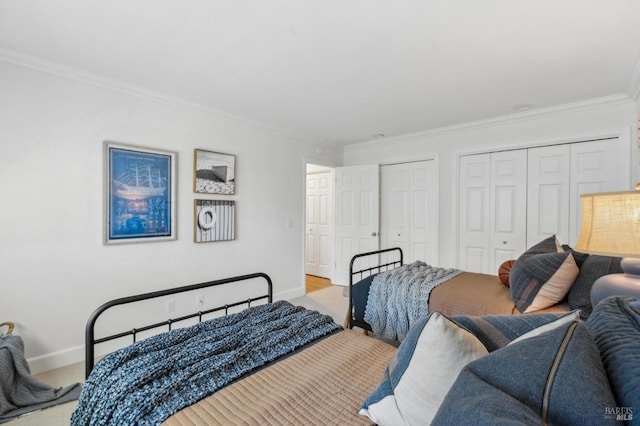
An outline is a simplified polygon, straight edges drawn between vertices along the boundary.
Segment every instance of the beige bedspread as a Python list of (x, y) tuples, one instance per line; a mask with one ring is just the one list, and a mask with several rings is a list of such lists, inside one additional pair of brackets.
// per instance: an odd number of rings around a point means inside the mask
[(162, 424), (175, 426), (192, 425), (228, 425), (232, 424), (255, 425), (283, 425), (288, 424), (343, 425), (372, 424), (358, 414), (358, 410), (364, 400), (376, 387), (384, 370), (396, 351), (394, 347), (377, 339), (365, 336), (352, 330), (346, 330), (328, 337), (308, 348), (228, 386), (199, 402), (176, 413)]
[[(500, 282), (498, 276), (478, 273), (466, 272), (457, 276), (433, 289), (429, 299), (429, 312), (437, 311), (449, 316), (462, 315), (472, 316), (520, 314), (514, 303), (510, 293), (510, 289)], [(531, 313), (540, 313), (564, 312), (569, 310), (568, 303), (560, 303), (549, 308)]]

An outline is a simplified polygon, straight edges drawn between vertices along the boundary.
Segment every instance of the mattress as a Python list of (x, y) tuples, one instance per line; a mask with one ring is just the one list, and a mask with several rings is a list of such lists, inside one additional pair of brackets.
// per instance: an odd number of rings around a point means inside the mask
[(372, 424), (365, 418), (358, 415), (358, 410), (365, 399), (376, 387), (386, 367), (396, 351), (394, 347), (382, 341), (351, 330), (345, 330), (332, 335), (301, 351), (230, 385), (173, 415), (162, 424), (171, 426), (243, 424), (247, 425), (282, 424), (336, 424), (365, 425)]
[[(429, 312), (437, 311), (449, 316), (461, 315), (472, 316), (521, 314), (515, 305), (510, 293), (510, 289), (499, 280), (498, 276), (479, 273), (465, 272), (438, 286), (432, 290), (429, 300)], [(568, 303), (560, 303), (545, 309), (534, 312), (531, 314), (544, 313), (565, 312), (569, 310)]]

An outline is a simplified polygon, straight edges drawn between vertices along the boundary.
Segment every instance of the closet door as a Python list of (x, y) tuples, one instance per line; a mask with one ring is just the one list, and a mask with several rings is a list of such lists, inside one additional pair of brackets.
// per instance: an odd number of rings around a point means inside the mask
[(528, 185), (527, 204), (528, 208), (527, 215), (527, 248), (532, 246), (552, 235), (556, 235), (560, 243), (569, 243), (570, 171), (571, 145), (555, 145), (528, 149)]
[(571, 181), (570, 210), (569, 214), (570, 222), (569, 245), (574, 246), (578, 238), (581, 224), (581, 210), (580, 195), (587, 193), (621, 191), (626, 190), (626, 168), (628, 168), (628, 160), (625, 161), (625, 155), (622, 142), (617, 138), (603, 140), (577, 143), (571, 144)]
[(578, 238), (581, 224), (581, 212), (580, 195), (584, 193), (622, 191), (628, 189), (629, 171), (628, 144), (621, 138), (612, 138), (604, 140), (591, 141), (464, 156), (459, 158), (459, 184), (458, 267), (466, 271), (496, 274), (499, 266), (504, 260), (515, 259), (528, 248), (551, 235), (556, 234), (560, 243), (574, 245)]
[(421, 260), (431, 265), (439, 265), (438, 250), (439, 228), (439, 182), (438, 165), (435, 160), (410, 163), (411, 193), (410, 233), (411, 237), (410, 260)]
[(459, 198), (458, 267), (463, 270), (471, 272), (489, 273), (489, 258), (491, 234), (490, 225), (490, 214), (491, 154), (478, 154), (459, 157)]
[(381, 207), (380, 217), (381, 229), (381, 248), (399, 247), (402, 249), (406, 260), (408, 261), (410, 234), (410, 195), (411, 191), (410, 184), (410, 169), (408, 164), (395, 164), (391, 165), (385, 165), (380, 167)]
[(420, 260), (433, 265), (438, 265), (438, 172), (436, 160), (428, 160), (408, 163), (385, 165), (380, 168), (381, 190), (381, 246), (385, 248), (398, 246), (403, 249), (405, 263)]
[(506, 260), (515, 259), (526, 250), (527, 187), (527, 149), (491, 153), (491, 205), (490, 215), (491, 219), (490, 232), (491, 236), (490, 241), (491, 247), (489, 259), (489, 269), (487, 273), (496, 275), (499, 267)]

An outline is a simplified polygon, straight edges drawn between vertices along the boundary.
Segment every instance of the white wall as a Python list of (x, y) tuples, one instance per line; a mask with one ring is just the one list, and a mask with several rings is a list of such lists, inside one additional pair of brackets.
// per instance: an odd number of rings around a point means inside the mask
[[(542, 114), (521, 114), (510, 119), (494, 120), (481, 123), (473, 123), (463, 126), (387, 140), (350, 146), (345, 149), (344, 165), (353, 165), (379, 163), (406, 160), (412, 158), (421, 158), (434, 153), (439, 153), (440, 168), (440, 193), (439, 208), (440, 222), (439, 251), (440, 267), (456, 267), (456, 232), (457, 214), (456, 210), (457, 182), (457, 155), (466, 152), (475, 152), (498, 148), (514, 147), (579, 140), (593, 136), (616, 134), (623, 134), (630, 139), (636, 124), (635, 105), (632, 101), (618, 97), (608, 99), (596, 100), (565, 108), (557, 108)], [(637, 159), (631, 162), (631, 182), (638, 181), (637, 145), (632, 142), (633, 156)]]
[[(8, 63), (0, 62), (0, 307), (0, 321), (16, 322), (16, 333), (24, 338), (27, 356), (35, 373), (83, 359), (84, 325), (90, 313), (102, 303), (112, 298), (259, 271), (268, 273), (274, 281), (274, 294), (278, 299), (303, 295), (304, 164), (307, 157), (329, 164), (337, 164), (342, 153), (334, 148), (320, 148), (309, 142), (193, 108), (130, 94), (110, 87), (93, 85)], [(175, 151), (178, 155), (178, 241), (106, 246), (102, 244), (103, 140), (109, 140)], [(227, 198), (236, 200), (236, 241), (198, 244), (193, 242), (193, 198), (192, 186), (194, 147), (236, 155), (236, 195)]]

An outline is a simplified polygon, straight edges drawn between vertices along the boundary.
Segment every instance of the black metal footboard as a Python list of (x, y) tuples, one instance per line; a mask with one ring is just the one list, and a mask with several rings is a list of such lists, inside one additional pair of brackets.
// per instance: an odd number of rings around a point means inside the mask
[[(200, 323), (204, 315), (224, 310), (226, 315), (229, 308), (244, 305), (250, 307), (252, 302), (267, 299), (268, 303), (273, 303), (273, 287), (271, 278), (266, 273), (254, 273), (252, 274), (233, 277), (207, 282), (147, 293), (112, 300), (102, 305), (93, 312), (87, 322), (85, 330), (85, 373), (87, 378), (94, 367), (95, 345), (131, 335), (135, 344), (137, 333), (165, 326), (170, 330), (173, 323), (197, 317)], [(112, 307), (125, 304), (147, 300), (160, 297), (232, 283), (249, 280), (263, 277), (267, 285), (267, 294), (247, 299), (183, 316), (125, 331), (96, 339), (94, 331), (95, 324), (100, 315)]]
[[(370, 325), (355, 318), (354, 311), (353, 285), (367, 277), (382, 272), (394, 269), (403, 265), (403, 253), (401, 247), (392, 248), (384, 249), (358, 254), (352, 257), (350, 262), (349, 281), (349, 291), (348, 328), (359, 327), (371, 331)], [(362, 267), (356, 265), (363, 259), (366, 266)], [(385, 253), (387, 256), (380, 256)]]

